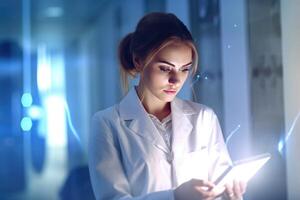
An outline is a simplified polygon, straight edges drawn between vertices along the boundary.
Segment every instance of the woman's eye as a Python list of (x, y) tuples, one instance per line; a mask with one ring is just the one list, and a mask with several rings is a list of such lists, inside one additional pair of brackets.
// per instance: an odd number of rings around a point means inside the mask
[(170, 72), (172, 70), (170, 69), (172, 68), (168, 67), (161, 66), (160, 69), (162, 72)]
[(181, 71), (186, 72), (190, 71), (191, 68), (190, 67), (186, 67), (186, 68), (181, 69)]

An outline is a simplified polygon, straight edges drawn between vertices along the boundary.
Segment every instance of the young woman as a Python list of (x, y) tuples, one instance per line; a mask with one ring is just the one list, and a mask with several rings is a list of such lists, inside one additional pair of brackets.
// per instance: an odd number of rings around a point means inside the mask
[(183, 23), (174, 14), (156, 13), (150, 13), (140, 20), (134, 32), (127, 35), (121, 42), (119, 48), (119, 56), (124, 87), (127, 88), (128, 76), (140, 76), (139, 84), (131, 89), (119, 104), (94, 114), (89, 144), (89, 166), (93, 188), (96, 199), (148, 200), (195, 200), (223, 198), (232, 199), (240, 199), (245, 190), (245, 184), (235, 181), (231, 184), (226, 185), (226, 190), (220, 193), (215, 191), (213, 182), (231, 163), (223, 138), (217, 117), (211, 109), (203, 105), (175, 98), (190, 74), (196, 71), (198, 56), (191, 34)]

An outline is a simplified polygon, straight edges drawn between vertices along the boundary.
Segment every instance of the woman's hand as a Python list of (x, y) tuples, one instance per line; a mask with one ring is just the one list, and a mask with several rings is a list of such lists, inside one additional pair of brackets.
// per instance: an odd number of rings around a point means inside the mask
[(175, 200), (211, 200), (216, 198), (218, 196), (217, 195), (212, 189), (214, 188), (214, 184), (212, 182), (201, 180), (195, 179), (191, 179), (191, 180), (184, 183), (177, 187), (174, 192)]
[(242, 195), (245, 193), (246, 189), (246, 183), (242, 181), (233, 180), (233, 181), (230, 185), (229, 183), (225, 185), (225, 189), (226, 187), (224, 194), (225, 199), (232, 200), (238, 200), (242, 199)]

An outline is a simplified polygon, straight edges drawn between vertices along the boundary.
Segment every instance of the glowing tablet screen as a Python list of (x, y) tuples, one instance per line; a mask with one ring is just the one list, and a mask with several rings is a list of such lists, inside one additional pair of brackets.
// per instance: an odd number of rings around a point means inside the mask
[(227, 183), (231, 183), (234, 179), (240, 180), (246, 182), (248, 182), (258, 171), (271, 157), (271, 154), (267, 153), (263, 154), (260, 154), (260, 155), (241, 160), (234, 162), (233, 165), (228, 168), (220, 177), (216, 179), (215, 183), (217, 188), (220, 190), (224, 190), (223, 186)]

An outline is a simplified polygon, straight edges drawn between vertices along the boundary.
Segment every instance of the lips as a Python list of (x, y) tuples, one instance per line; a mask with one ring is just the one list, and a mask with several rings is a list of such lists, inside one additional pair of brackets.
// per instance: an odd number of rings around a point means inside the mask
[(171, 90), (163, 90), (165, 93), (170, 94), (176, 94), (176, 90), (173, 90), (169, 89)]

